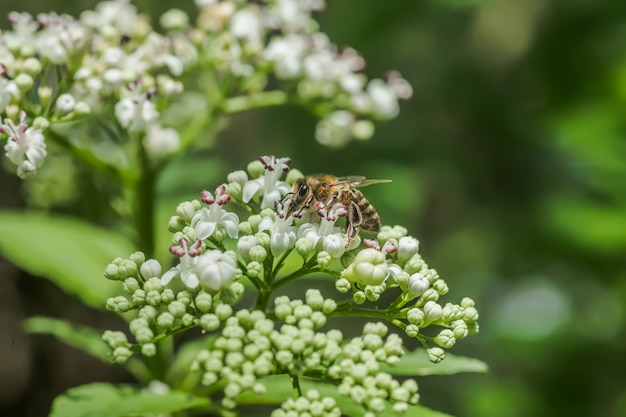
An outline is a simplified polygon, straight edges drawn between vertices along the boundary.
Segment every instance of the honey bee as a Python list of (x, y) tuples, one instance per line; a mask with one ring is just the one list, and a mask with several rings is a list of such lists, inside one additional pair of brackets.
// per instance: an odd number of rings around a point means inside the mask
[(357, 235), (359, 227), (368, 231), (379, 232), (381, 223), (379, 215), (373, 206), (357, 188), (372, 184), (389, 182), (392, 180), (369, 180), (361, 176), (337, 177), (326, 174), (317, 174), (298, 179), (294, 184), (292, 195), (292, 201), (291, 208), (288, 213), (298, 217), (312, 206), (319, 202), (329, 209), (336, 203), (340, 203), (344, 205), (347, 212), (347, 228), (348, 246)]

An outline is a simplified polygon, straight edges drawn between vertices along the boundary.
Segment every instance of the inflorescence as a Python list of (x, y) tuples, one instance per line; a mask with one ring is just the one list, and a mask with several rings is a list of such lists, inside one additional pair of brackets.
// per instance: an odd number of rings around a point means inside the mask
[(183, 10), (174, 8), (164, 13), (159, 22), (165, 33), (159, 33), (151, 26), (149, 16), (140, 13), (129, 0), (102, 1), (92, 10), (83, 11), (79, 18), (53, 12), (36, 15), (14, 12), (8, 14), (12, 29), (0, 33), (0, 138), (6, 139), (5, 154), (17, 168), (17, 173), (22, 179), (34, 175), (47, 157), (46, 140), (52, 138), (80, 156), (89, 145), (62, 138), (63, 123), (84, 120), (90, 115), (117, 122), (123, 133), (120, 138), (138, 141), (151, 159), (159, 160), (183, 150), (191, 141), (182, 136), (189, 119), (165, 127), (167, 113), (181, 115), (179, 107), (192, 106), (205, 109), (204, 114), (231, 114), (257, 107), (280, 105), (290, 100), (302, 104), (320, 117), (316, 132), (318, 142), (331, 146), (342, 146), (352, 139), (369, 139), (374, 133), (374, 121), (390, 120), (399, 113), (398, 101), (412, 96), (412, 87), (396, 72), (391, 72), (383, 79), (367, 79), (363, 72), (365, 61), (353, 48), (340, 49), (320, 30), (313, 14), (325, 8), (324, 0), (278, 0), (252, 1), (230, 0), (196, 0), (197, 18), (193, 23)]
[[(247, 170), (230, 173), (227, 181), (212, 192), (203, 191), (200, 199), (181, 203), (168, 224), (174, 238), (170, 250), (180, 261), (165, 273), (159, 262), (135, 252), (129, 259), (116, 259), (105, 269), (106, 278), (120, 281), (127, 295), (108, 299), (107, 308), (118, 313), (135, 312), (128, 325), (135, 342), (130, 342), (124, 333), (108, 331), (103, 335), (115, 361), (123, 364), (138, 350), (145, 356), (153, 356), (161, 339), (192, 328), (217, 335), (197, 357), (190, 371), (199, 372), (203, 386), (223, 386), (222, 406), (229, 408), (236, 407), (238, 395), (246, 391), (264, 393), (263, 377), (287, 374), (292, 378), (309, 377), (336, 385), (339, 393), (362, 405), (369, 417), (381, 412), (389, 401), (394, 411), (400, 412), (418, 401), (417, 383), (410, 379), (400, 382), (379, 368), (382, 364), (397, 365), (404, 353), (402, 339), (389, 329), (398, 329), (423, 344), (432, 362), (440, 362), (456, 341), (478, 332), (478, 313), (471, 298), (463, 298), (459, 304), (439, 304), (440, 297), (448, 294), (448, 286), (435, 270), (429, 267), (419, 254), (419, 242), (400, 226), (384, 226), (374, 239), (357, 239), (347, 249), (345, 228), (336, 223), (342, 217), (341, 205), (313, 211), (313, 216), (296, 218), (286, 215), (292, 183), (303, 174), (289, 169), (290, 159), (266, 156), (249, 164)], [(334, 280), (339, 300), (324, 297), (318, 289), (308, 289), (304, 300), (272, 295), (274, 291), (307, 276), (328, 277)], [(305, 403), (305, 410), (323, 410), (322, 415), (341, 415), (334, 400), (322, 396), (315, 390), (309, 390), (297, 398), (287, 399), (273, 417), (285, 416)], [(360, 337), (347, 340), (339, 329), (324, 329), (330, 317), (368, 317)], [(245, 308), (238, 305), (249, 283), (255, 288), (256, 301), (252, 307)], [(231, 207), (239, 208), (248, 215), (242, 220)], [(396, 295), (389, 301), (383, 303), (381, 297), (385, 293)], [(287, 183), (280, 179), (287, 172)], [(175, 277), (183, 283), (174, 285)]]

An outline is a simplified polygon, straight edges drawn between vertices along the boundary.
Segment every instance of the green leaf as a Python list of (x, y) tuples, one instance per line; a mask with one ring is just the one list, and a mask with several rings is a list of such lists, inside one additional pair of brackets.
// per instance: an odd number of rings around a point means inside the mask
[(404, 376), (448, 375), (464, 372), (488, 373), (488, 365), (479, 359), (457, 356), (447, 353), (444, 360), (437, 364), (430, 362), (425, 349), (420, 348), (408, 353), (403, 356), (397, 366), (382, 365), (380, 369), (393, 375)]
[(25, 330), (30, 333), (41, 334), (49, 334), (54, 336), (70, 346), (83, 351), (107, 363), (109, 362), (108, 357), (109, 349), (102, 339), (102, 333), (94, 329), (88, 327), (75, 325), (63, 320), (49, 317), (36, 316), (25, 320), (24, 325)]
[(117, 256), (127, 256), (133, 252), (133, 245), (118, 233), (92, 225), (80, 220), (37, 212), (14, 212), (0, 211), (0, 253), (16, 265), (33, 275), (48, 278), (65, 291), (77, 296), (88, 305), (103, 308), (107, 298), (118, 293), (119, 285), (104, 278), (103, 272), (107, 264)]
[(70, 389), (53, 401), (50, 417), (128, 417), (167, 414), (189, 409), (209, 406), (209, 401), (205, 398), (193, 396), (187, 393), (173, 391), (162, 394), (158, 394), (139, 390), (127, 385), (120, 386), (104, 383), (94, 383)]

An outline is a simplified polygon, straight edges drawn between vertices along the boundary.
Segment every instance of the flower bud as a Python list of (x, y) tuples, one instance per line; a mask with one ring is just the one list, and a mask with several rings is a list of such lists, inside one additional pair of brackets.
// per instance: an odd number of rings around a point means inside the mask
[(239, 253), (244, 260), (248, 262), (251, 260), (250, 253), (251, 248), (255, 247), (258, 243), (258, 239), (254, 236), (250, 235), (244, 235), (238, 239), (237, 244), (237, 249)]
[(298, 252), (303, 258), (307, 258), (314, 248), (314, 243), (311, 239), (304, 237), (300, 237), (295, 243), (295, 247)]
[(452, 323), (452, 329), (454, 337), (458, 340), (462, 339), (468, 336), (469, 332), (467, 324), (462, 320), (458, 320)]
[(247, 170), (250, 175), (253, 179), (259, 177), (263, 175), (265, 171), (265, 168), (263, 164), (258, 160), (254, 160), (247, 165)]
[(155, 259), (149, 259), (142, 264), (140, 268), (140, 272), (142, 277), (146, 280), (153, 278), (160, 279), (162, 270), (160, 263)]
[(261, 263), (265, 260), (267, 256), (267, 252), (265, 248), (264, 247), (259, 245), (254, 245), (256, 246), (251, 247), (249, 253), (251, 260)]
[(339, 257), (343, 254), (345, 250), (345, 246), (344, 239), (338, 234), (331, 234), (324, 237), (322, 241), (322, 249), (328, 253), (330, 257), (334, 259)]
[(56, 113), (62, 117), (74, 111), (76, 103), (75, 98), (71, 94), (65, 93), (60, 95), (57, 99), (56, 104)]
[(104, 273), (105, 278), (106, 278), (110, 280), (120, 280), (125, 278), (126, 277), (122, 277), (121, 273), (120, 273), (118, 265), (114, 264), (115, 263), (111, 263), (106, 266)]
[(445, 357), (445, 352), (442, 348), (438, 347), (433, 347), (428, 349), (427, 348), (427, 353), (429, 361), (433, 363), (438, 363), (442, 361)]
[(241, 221), (239, 224), (239, 233), (241, 236), (250, 235), (254, 232), (251, 223), (248, 221)]
[(188, 222), (185, 222), (185, 220), (179, 216), (171, 216), (168, 222), (168, 231), (173, 233), (180, 232), (186, 225), (187, 227)]
[(136, 278), (132, 277), (128, 277), (124, 282), (122, 286), (123, 290), (128, 293), (131, 294), (133, 293), (140, 288), (139, 283)]
[(424, 316), (424, 324), (430, 324), (440, 319), (442, 315), (442, 306), (433, 301), (429, 301), (423, 306)]
[(417, 254), (419, 247), (419, 241), (411, 236), (404, 236), (399, 239), (398, 243), (398, 247), (397, 256), (399, 261), (406, 261), (410, 259), (413, 255)]
[(422, 309), (416, 308), (412, 308), (408, 310), (407, 315), (407, 319), (409, 323), (419, 326), (421, 325), (424, 319), (424, 313)]
[(449, 289), (446, 282), (442, 279), (437, 279), (432, 285), (439, 295), (444, 295), (448, 293)]
[(193, 203), (189, 201), (184, 201), (179, 204), (176, 209), (176, 213), (180, 218), (183, 222), (190, 223), (195, 214), (196, 214), (197, 210)]
[(211, 295), (207, 293), (203, 292), (201, 292), (196, 296), (195, 301), (195, 305), (198, 310), (202, 313), (206, 313), (210, 311), (212, 304), (213, 300)]
[(416, 338), (419, 333), (419, 328), (417, 325), (413, 324), (409, 324), (405, 329), (405, 334), (406, 332), (407, 336), (414, 338), (415, 336)]
[(332, 260), (332, 258), (329, 253), (328, 253), (324, 251), (319, 251), (321, 252), (318, 252), (316, 260), (317, 260), (317, 264), (322, 268), (326, 268), (330, 263)]
[(15, 78), (15, 83), (22, 94), (26, 93), (27, 92), (32, 88), (34, 84), (34, 80), (32, 76), (28, 74), (24, 73), (19, 73)]
[(224, 321), (233, 315), (233, 310), (231, 306), (227, 304), (220, 304), (215, 307), (215, 314), (218, 318), (220, 321)]
[(175, 317), (171, 314), (167, 312), (163, 312), (158, 316), (156, 321), (157, 325), (158, 326), (163, 329), (170, 330), (173, 326), (175, 321)]
[(440, 346), (448, 349), (454, 346), (456, 340), (454, 337), (453, 331), (450, 329), (444, 329), (434, 338), (434, 342)]
[(362, 291), (356, 291), (353, 295), (353, 301), (358, 305), (363, 304), (367, 299), (367, 298), (364, 292)]
[(218, 317), (214, 314), (207, 313), (209, 314), (204, 314), (200, 317), (199, 326), (206, 331), (213, 331), (220, 327), (220, 321)]
[(335, 287), (339, 293), (345, 294), (346, 293), (352, 288), (352, 284), (347, 279), (343, 278), (338, 278), (335, 283)]
[(263, 269), (261, 263), (254, 261), (251, 262), (246, 265), (247, 275), (251, 277), (255, 277), (258, 276)]
[(411, 297), (418, 297), (422, 295), (430, 286), (429, 281), (420, 273), (415, 273), (410, 276), (408, 286), (408, 292)]
[(186, 307), (182, 302), (178, 301), (173, 301), (169, 303), (168, 308), (169, 313), (170, 313), (175, 317), (179, 318), (183, 316), (186, 312)]
[(388, 266), (385, 260), (385, 255), (377, 250), (370, 248), (365, 248), (357, 254), (353, 263), (348, 266), (342, 273), (342, 276), (350, 281), (365, 285), (381, 285), (388, 275)]
[(124, 347), (120, 346), (115, 348), (112, 353), (114, 361), (119, 364), (124, 364), (132, 355), (132, 351), (126, 347)]
[(141, 346), (142, 355), (149, 357), (156, 355), (156, 345), (153, 343), (146, 343)]
[(478, 320), (479, 316), (478, 311), (473, 307), (467, 307), (469, 308), (465, 308), (464, 313), (463, 319), (468, 323), (475, 322)]
[(165, 29), (170, 30), (179, 30), (185, 28), (189, 23), (189, 17), (183, 10), (172, 8), (161, 15), (159, 22), (161, 26)]
[(37, 76), (42, 70), (42, 65), (40, 60), (39, 62), (39, 59), (32, 57), (25, 59), (22, 66), (23, 71), (33, 77)]

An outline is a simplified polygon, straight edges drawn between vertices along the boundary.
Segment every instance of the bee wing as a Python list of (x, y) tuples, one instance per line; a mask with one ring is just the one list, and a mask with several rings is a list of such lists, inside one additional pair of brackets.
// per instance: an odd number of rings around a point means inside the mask
[(339, 177), (334, 185), (341, 185), (352, 188), (361, 187), (373, 184), (384, 183), (391, 182), (391, 180), (385, 179), (367, 179), (363, 176), (347, 176), (345, 177)]

